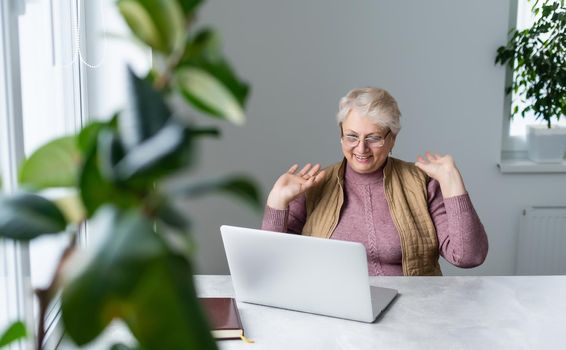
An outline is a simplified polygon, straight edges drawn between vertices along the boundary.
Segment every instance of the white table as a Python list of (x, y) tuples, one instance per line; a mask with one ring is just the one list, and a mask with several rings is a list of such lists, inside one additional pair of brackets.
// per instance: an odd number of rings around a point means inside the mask
[[(238, 306), (246, 334), (256, 344), (247, 344), (238, 340), (220, 341), (219, 346), (221, 350), (238, 349), (258, 350), (337, 349), (481, 349), (566, 349), (566, 276), (511, 276), (499, 277), (371, 277), (371, 285), (394, 288), (401, 293), (394, 302), (376, 322), (369, 324), (238, 302)], [(199, 296), (234, 296), (230, 276), (196, 276)]]

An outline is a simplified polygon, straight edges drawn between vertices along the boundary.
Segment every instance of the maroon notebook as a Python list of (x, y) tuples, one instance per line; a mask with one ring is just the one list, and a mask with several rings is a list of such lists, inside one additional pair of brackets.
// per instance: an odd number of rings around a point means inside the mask
[(217, 339), (240, 339), (244, 334), (243, 328), (235, 300), (234, 298), (225, 298), (199, 298), (210, 324), (213, 337)]

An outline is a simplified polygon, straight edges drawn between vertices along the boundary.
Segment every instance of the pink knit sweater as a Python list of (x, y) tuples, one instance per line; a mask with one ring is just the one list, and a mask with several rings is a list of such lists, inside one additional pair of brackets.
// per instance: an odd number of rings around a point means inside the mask
[[(403, 275), (401, 263), (402, 258), (399, 234), (393, 222), (385, 196), (382, 169), (370, 174), (358, 174), (347, 165), (345, 173), (345, 199), (338, 224), (330, 239), (335, 239), (360, 242), (366, 247), (369, 275)], [(427, 187), (428, 193), (428, 207), (437, 232), (440, 254), (453, 265), (461, 267), (474, 267), (479, 265), (485, 260), (488, 249), (487, 235), (473, 206), (468, 194), (447, 198), (442, 197), (439, 183), (435, 180), (430, 180)], [(306, 221), (305, 195), (301, 195), (291, 202), (287, 210), (277, 210), (266, 206), (261, 229), (280, 232), (300, 233)]]

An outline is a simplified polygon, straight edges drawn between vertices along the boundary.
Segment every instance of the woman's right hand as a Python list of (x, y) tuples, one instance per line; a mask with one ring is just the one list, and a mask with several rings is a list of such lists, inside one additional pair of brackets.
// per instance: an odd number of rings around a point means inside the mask
[(290, 202), (298, 196), (322, 180), (325, 175), (325, 171), (320, 171), (320, 165), (316, 163), (313, 167), (309, 162), (301, 170), (297, 172), (299, 166), (295, 164), (285, 173), (281, 175), (275, 183), (267, 199), (267, 205), (273, 209), (286, 210)]

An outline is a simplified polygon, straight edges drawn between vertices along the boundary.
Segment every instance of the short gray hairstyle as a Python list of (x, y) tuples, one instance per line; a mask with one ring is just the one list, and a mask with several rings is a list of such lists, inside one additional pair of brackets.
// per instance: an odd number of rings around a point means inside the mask
[(401, 128), (400, 121), (401, 114), (396, 100), (386, 90), (374, 87), (367, 87), (363, 88), (358, 88), (350, 90), (345, 96), (340, 99), (337, 117), (338, 124), (341, 125), (352, 109), (356, 109), (360, 113), (368, 118), (383, 128), (389, 128), (394, 135), (398, 134)]

